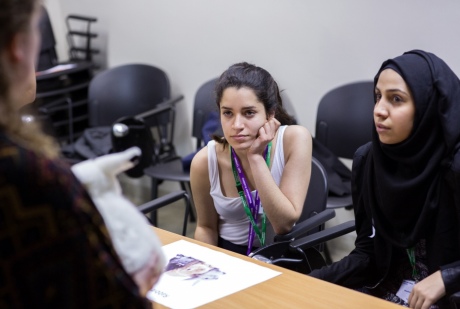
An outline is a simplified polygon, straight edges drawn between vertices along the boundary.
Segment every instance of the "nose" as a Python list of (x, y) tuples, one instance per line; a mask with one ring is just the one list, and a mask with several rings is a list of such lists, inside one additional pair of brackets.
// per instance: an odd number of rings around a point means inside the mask
[(385, 102), (384, 102), (381, 100), (375, 104), (374, 109), (374, 115), (375, 117), (384, 118), (388, 117), (388, 110), (386, 107)]
[(236, 115), (234, 118), (234, 120), (232, 126), (235, 129), (239, 129), (243, 128), (243, 124), (242, 117), (240, 115)]

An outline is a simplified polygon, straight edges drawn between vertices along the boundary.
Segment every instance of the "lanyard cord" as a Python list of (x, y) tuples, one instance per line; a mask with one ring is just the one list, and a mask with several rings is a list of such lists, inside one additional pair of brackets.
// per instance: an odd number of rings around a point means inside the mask
[[(233, 148), (230, 145), (230, 153), (232, 165), (232, 169), (237, 189), (243, 205), (246, 214), (250, 220), (248, 238), (248, 243), (247, 256), (251, 253), (255, 234), (256, 234), (262, 246), (265, 245), (266, 227), (266, 215), (264, 211), (262, 211), (262, 225), (260, 230), (257, 224), (257, 220), (260, 207), (260, 198), (257, 190), (256, 192), (254, 201), (240, 162)], [(268, 167), (270, 166), (270, 153), (272, 142), (269, 142), (264, 152), (264, 156)]]
[(414, 247), (407, 249), (406, 250), (406, 251), (408, 255), (410, 264), (411, 264), (412, 268), (412, 276), (414, 280), (417, 280), (418, 278), (418, 273), (416, 268), (416, 264), (415, 253)]

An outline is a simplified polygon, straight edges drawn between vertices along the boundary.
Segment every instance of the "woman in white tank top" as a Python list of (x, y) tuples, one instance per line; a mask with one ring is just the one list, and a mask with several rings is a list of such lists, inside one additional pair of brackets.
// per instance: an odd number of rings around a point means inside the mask
[(293, 124), (294, 120), (286, 112), (283, 107), (277, 84), (266, 70), (247, 63), (240, 63), (232, 66), (222, 74), (216, 84), (216, 101), (219, 111), (224, 137), (217, 137), (195, 155), (191, 167), (191, 181), (192, 193), (197, 213), (195, 239), (244, 254), (258, 247), (272, 242), (273, 233), (282, 234), (289, 232), (301, 214), (310, 178), (312, 143), (310, 134), (306, 128)]

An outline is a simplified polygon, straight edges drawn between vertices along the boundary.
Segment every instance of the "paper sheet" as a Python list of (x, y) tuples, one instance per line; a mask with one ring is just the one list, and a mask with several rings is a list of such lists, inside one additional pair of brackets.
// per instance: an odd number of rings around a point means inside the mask
[(258, 265), (184, 240), (176, 242), (163, 246), (168, 264), (159, 281), (147, 295), (148, 298), (158, 303), (171, 308), (178, 309), (195, 308), (267, 280), (281, 274), (269, 268)]

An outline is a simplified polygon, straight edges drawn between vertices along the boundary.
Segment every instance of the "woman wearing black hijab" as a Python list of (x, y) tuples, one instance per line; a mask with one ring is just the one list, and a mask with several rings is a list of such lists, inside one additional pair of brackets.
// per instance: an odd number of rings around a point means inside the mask
[(353, 165), (352, 187), (357, 237), (354, 250), (342, 260), (322, 269), (313, 271), (310, 275), (328, 281), (359, 290), (390, 301), (415, 308), (444, 308), (449, 306), (447, 296), (460, 290), (460, 97), (460, 81), (444, 61), (433, 54), (418, 50), (413, 50), (383, 63), (374, 80), (375, 89), (374, 128), (372, 142), (360, 147), (355, 154)]

